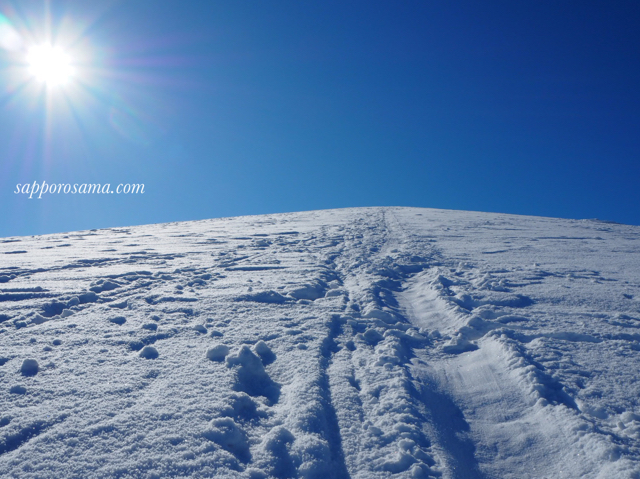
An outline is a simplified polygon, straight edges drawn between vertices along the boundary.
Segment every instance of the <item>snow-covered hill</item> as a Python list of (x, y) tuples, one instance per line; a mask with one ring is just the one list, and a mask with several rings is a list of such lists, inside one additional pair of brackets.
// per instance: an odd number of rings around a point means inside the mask
[(640, 227), (606, 223), (413, 208), (358, 208), (153, 225), (0, 240), (0, 476), (22, 478), (164, 478), (168, 477), (317, 478), (640, 478)]

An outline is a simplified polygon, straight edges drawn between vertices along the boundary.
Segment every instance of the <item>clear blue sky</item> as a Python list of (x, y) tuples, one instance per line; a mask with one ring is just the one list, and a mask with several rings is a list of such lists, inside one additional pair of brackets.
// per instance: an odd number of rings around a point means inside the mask
[[(634, 1), (381, 1), (183, 1), (139, 0), (122, 2), (1, 0), (0, 65), (0, 237), (206, 218), (356, 206), (415, 206), (575, 218), (595, 218), (640, 225), (640, 2)], [(24, 72), (27, 47), (50, 40), (70, 55), (76, 73), (66, 85), (47, 88)], [(145, 195), (47, 195), (38, 200), (15, 192), (16, 184), (33, 183), (145, 183)], [(20, 48), (10, 41), (15, 33), (21, 38)]]

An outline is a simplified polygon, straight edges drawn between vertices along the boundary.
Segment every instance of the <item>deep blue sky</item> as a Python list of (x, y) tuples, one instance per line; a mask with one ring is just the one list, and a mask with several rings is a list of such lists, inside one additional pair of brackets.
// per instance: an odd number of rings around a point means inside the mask
[[(63, 46), (77, 59), (77, 83), (45, 92), (34, 79), (25, 83), (23, 51), (0, 50), (0, 237), (181, 220), (355, 206), (415, 206), (575, 218), (595, 218), (640, 225), (640, 2), (474, 1), (202, 1), (63, 1), (47, 2), (0, 0), (0, 11), (27, 46), (45, 40), (48, 19), (54, 42)], [(17, 183), (54, 183), (145, 183), (145, 195), (48, 195), (39, 200), (13, 193)]]

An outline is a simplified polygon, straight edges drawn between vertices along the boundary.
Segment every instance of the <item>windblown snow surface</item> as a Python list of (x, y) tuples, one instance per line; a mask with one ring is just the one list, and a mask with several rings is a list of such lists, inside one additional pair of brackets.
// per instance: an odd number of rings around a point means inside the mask
[(3, 239), (0, 245), (0, 476), (20, 478), (155, 478), (178, 477), (279, 478), (640, 478), (640, 228), (591, 220), (568, 220), (414, 208), (358, 208), (186, 222)]

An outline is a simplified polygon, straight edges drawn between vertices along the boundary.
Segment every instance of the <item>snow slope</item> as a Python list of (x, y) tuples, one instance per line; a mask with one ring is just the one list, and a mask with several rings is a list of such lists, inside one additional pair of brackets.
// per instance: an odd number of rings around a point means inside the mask
[(357, 208), (153, 225), (0, 240), (0, 476), (22, 478), (207, 477), (274, 478), (640, 478), (640, 228), (591, 220), (580, 221), (413, 208)]

